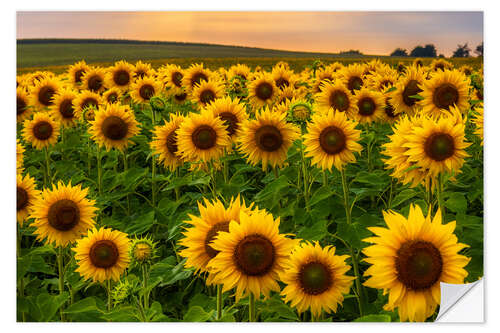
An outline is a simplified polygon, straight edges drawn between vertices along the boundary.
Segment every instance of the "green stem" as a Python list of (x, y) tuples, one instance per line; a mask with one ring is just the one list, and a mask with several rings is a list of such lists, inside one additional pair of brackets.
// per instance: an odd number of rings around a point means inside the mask
[[(228, 178), (229, 170), (228, 162), (227, 158), (225, 158), (223, 164), (223, 171), (224, 181), (227, 185), (228, 182)], [(226, 155), (227, 157), (227, 154)]]
[[(176, 202), (178, 202), (180, 198), (180, 190), (178, 186), (177, 185), (174, 189), (175, 192)], [(175, 172), (176, 172), (176, 177), (179, 178), (180, 176), (180, 171), (179, 167), (178, 167)]]
[(148, 309), (149, 307), (149, 292), (147, 291), (148, 283), (148, 277), (146, 265), (143, 264), (142, 266), (143, 280), (143, 287), (145, 292), (144, 297), (144, 309)]
[(323, 186), (327, 187), (328, 185), (328, 176), (327, 172), (329, 171), (324, 170), (323, 173)]
[[(64, 291), (64, 271), (63, 266), (64, 268), (63, 259), (63, 247), (59, 245), (59, 251), (57, 257), (58, 261), (58, 265), (59, 285), (59, 292), (61, 296)], [(60, 311), (60, 317), (62, 322), (64, 322), (63, 307), (64, 306), (61, 306)]]
[(304, 191), (304, 198), (306, 210), (309, 212), (310, 210), (309, 203), (308, 184), (307, 170), (305, 161), (304, 150), (302, 143), (301, 144), (301, 153), (302, 167)]
[[(21, 251), (22, 237), (21, 230), (19, 224), (17, 224), (17, 243), (16, 241), (17, 247), (17, 258), (19, 259), (21, 256)], [(20, 276), (19, 287), (19, 296), (20, 298), (24, 298), (24, 276)], [(22, 317), (22, 321), (25, 322), (26, 320), (26, 314), (25, 312), (21, 312)]]
[(253, 294), (254, 293), (250, 293), (249, 300), (249, 322), (255, 322), (256, 318), (255, 313), (256, 310), (255, 305), (255, 298)]
[(107, 299), (107, 308), (108, 312), (110, 312), (112, 307), (111, 294), (111, 279), (109, 279), (106, 281)]
[(99, 146), (97, 146), (97, 167), (98, 177), (97, 181), (98, 191), (99, 195), (102, 195), (102, 168), (101, 151)]
[(351, 224), (351, 212), (349, 202), (349, 193), (348, 186), (344, 169), (342, 169), (341, 171), (341, 175), (343, 190), (344, 202), (346, 217), (348, 225), (349, 224)]
[(44, 149), (45, 154), (46, 168), (47, 180), (45, 186), (45, 187), (49, 187), (50, 184), (52, 180), (51, 178), (50, 165), (50, 155), (46, 146)]
[[(152, 180), (152, 204), (154, 209), (156, 206), (156, 159), (156, 155), (152, 154), (151, 159), (152, 167), (151, 165), (152, 174), (151, 172)], [(152, 108), (151, 113), (152, 117), (152, 121), (153, 131), (156, 124), (155, 113), (155, 112)]]
[(437, 184), (436, 189), (438, 202), (439, 210), (440, 208), (443, 223), (444, 223), (445, 215), (445, 207), (443, 201), (442, 195), (444, 187), (443, 175), (444, 174), (440, 173), (437, 178)]
[[(127, 154), (125, 150), (123, 152), (123, 157), (124, 171), (125, 173), (128, 169), (128, 167)], [(127, 201), (127, 216), (130, 216), (130, 197), (128, 193), (126, 197)]]
[(223, 300), (222, 287), (224, 287), (220, 284), (218, 285), (217, 286), (217, 320), (220, 320), (222, 316)]

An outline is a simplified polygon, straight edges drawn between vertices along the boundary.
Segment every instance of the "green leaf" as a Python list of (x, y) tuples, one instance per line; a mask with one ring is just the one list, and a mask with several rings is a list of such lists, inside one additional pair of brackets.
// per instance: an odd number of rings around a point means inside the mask
[(418, 194), (419, 193), (412, 189), (406, 189), (402, 191), (395, 196), (391, 203), (391, 208), (395, 208), (406, 201), (418, 195)]
[(392, 87), (387, 90), (386, 89), (386, 93), (394, 91), (397, 89), (394, 85), (393, 87)]
[(71, 314), (84, 312), (98, 310), (96, 303), (95, 297), (87, 297), (69, 306), (64, 312), (66, 314)]
[(148, 231), (153, 225), (154, 224), (155, 212), (154, 210), (151, 210), (146, 213), (133, 219), (133, 222), (130, 223), (126, 226), (125, 231), (129, 234), (142, 234)]
[(333, 191), (328, 187), (323, 186), (316, 190), (315, 192), (312, 196), (309, 202), (310, 207), (311, 207), (323, 200), (324, 200), (330, 197), (333, 193)]
[(444, 203), (447, 208), (456, 213), (465, 213), (467, 209), (467, 201), (464, 195), (465, 194), (454, 192), (449, 197)]
[(424, 98), (424, 97), (418, 94), (414, 95), (409, 96), (409, 97), (414, 99), (423, 100)]
[(56, 313), (59, 309), (69, 298), (68, 292), (64, 292), (61, 294), (56, 296), (50, 295), (46, 293), (39, 294), (36, 299), (36, 303), (40, 311), (41, 315), (41, 321), (50, 321), (54, 317)]
[(319, 220), (321, 221), (317, 221), (311, 226), (307, 225), (300, 229), (297, 235), (298, 237), (309, 240), (318, 240), (318, 241), (322, 239), (328, 234), (327, 225), (327, 220)]
[(205, 312), (203, 308), (199, 306), (194, 306), (190, 308), (184, 316), (183, 321), (186, 322), (205, 322), (209, 320), (212, 316), (214, 309), (209, 312)]
[(391, 322), (391, 318), (389, 315), (381, 314), (375, 315), (377, 314), (372, 314), (361, 317), (360, 317), (354, 320), (354, 322)]

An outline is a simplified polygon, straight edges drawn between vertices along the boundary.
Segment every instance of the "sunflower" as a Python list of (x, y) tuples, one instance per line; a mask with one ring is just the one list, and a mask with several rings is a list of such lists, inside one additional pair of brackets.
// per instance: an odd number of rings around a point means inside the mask
[(284, 66), (275, 65), (272, 70), (271, 73), (277, 87), (281, 90), (285, 89), (287, 87), (294, 87), (297, 80), (297, 78), (295, 74), (288, 68)]
[(209, 245), (218, 252), (216, 256), (210, 260), (207, 266), (212, 276), (211, 283), (223, 285), (222, 293), (236, 287), (236, 302), (251, 293), (259, 300), (261, 294), (268, 298), (270, 291), (280, 291), (280, 287), (277, 282), (280, 274), (284, 272), (287, 259), (298, 241), (290, 239), (279, 233), (280, 218), (274, 219), (272, 215), (264, 211), (257, 211), (250, 214), (240, 210), (239, 223), (233, 220), (229, 224), (229, 232), (220, 231)]
[(372, 288), (383, 289), (385, 294), (389, 293), (388, 302), (383, 308), (388, 311), (393, 311), (397, 306), (399, 315), (401, 321), (424, 321), (433, 314), (440, 303), (440, 282), (456, 284), (462, 284), (468, 273), (464, 268), (471, 259), (457, 253), (469, 246), (457, 242), (457, 238), (453, 233), (456, 226), (455, 221), (443, 225), (440, 209), (432, 219), (430, 212), (425, 218), (420, 207), (411, 205), (408, 218), (392, 211), (383, 212), (384, 218), (388, 228), (376, 227), (367, 228), (377, 236), (364, 239), (365, 242), (374, 244), (361, 251), (368, 257), (363, 260), (372, 265), (365, 271), (364, 276), (372, 276), (363, 284)]
[(274, 103), (274, 102), (278, 95), (279, 90), (277, 87), (273, 78), (270, 74), (266, 73), (262, 73), (254, 78), (249, 84), (248, 88), (249, 94), (248, 96), (250, 104), (256, 109), (258, 109), (270, 104)]
[(182, 84), (185, 89), (188, 93), (194, 89), (196, 85), (201, 83), (203, 81), (208, 81), (212, 75), (210, 70), (203, 67), (203, 64), (193, 64), (186, 70), (182, 79)]
[(72, 90), (68, 89), (60, 89), (53, 99), (54, 103), (50, 108), (50, 115), (58, 122), (65, 127), (71, 127), (75, 126), (77, 119), (78, 119), (73, 105), (73, 100), (77, 97), (77, 93)]
[(412, 65), (416, 67), (424, 67), (424, 64), (423, 59), (419, 58), (415, 58), (413, 61)]
[(64, 246), (75, 241), (87, 232), (88, 229), (93, 227), (95, 223), (94, 218), (96, 209), (94, 200), (87, 199), (88, 189), (82, 189), (80, 185), (72, 186), (70, 182), (67, 186), (60, 182), (56, 186), (52, 184), (52, 189), (48, 189), (43, 190), (42, 195), (34, 202), (33, 211), (31, 215), (35, 220), (32, 225), (37, 228), (34, 232), (39, 240), (46, 238), (48, 243), (54, 243), (58, 246)]
[(443, 59), (437, 59), (433, 60), (430, 66), (432, 70), (436, 72), (440, 71), (451, 70), (453, 69), (453, 64)]
[(82, 82), (81, 89), (84, 90), (89, 90), (96, 93), (99, 93), (105, 90), (105, 84), (106, 70), (102, 68), (98, 67), (93, 67), (86, 71), (82, 78)]
[(238, 64), (236, 65), (232, 65), (229, 69), (227, 76), (228, 81), (232, 81), (233, 80), (237, 77), (244, 80), (249, 80), (250, 78), (251, 71), (249, 67), (247, 65), (243, 64)]
[(104, 102), (102, 96), (99, 94), (88, 90), (84, 90), (79, 93), (75, 99), (73, 99), (73, 106), (75, 114), (77, 119), (81, 119), (85, 118), (85, 120), (90, 121), (94, 120), (95, 116), (95, 112)]
[(107, 280), (112, 280), (117, 281), (128, 266), (130, 261), (129, 253), (130, 241), (126, 234), (122, 232), (108, 228), (103, 228), (97, 229), (88, 230), (87, 236), (78, 240), (75, 248), (73, 248), (78, 266), (75, 271), (80, 273), (86, 280), (91, 279), (95, 282), (103, 282)]
[(216, 99), (223, 97), (224, 93), (224, 89), (220, 82), (213, 80), (209, 80), (207, 81), (203, 81), (195, 85), (190, 94), (190, 98), (193, 103), (197, 103), (201, 107), (205, 107)]
[(142, 61), (138, 61), (133, 67), (133, 74), (135, 79), (139, 79), (141, 78), (153, 76), (155, 71), (153, 69), (149, 63), (143, 63)]
[(312, 165), (316, 165), (323, 170), (331, 170), (333, 165), (340, 171), (346, 163), (350, 163), (355, 162), (354, 152), (358, 153), (362, 150), (362, 146), (358, 142), (360, 138), (361, 131), (356, 129), (357, 122), (349, 120), (344, 113), (329, 110), (326, 114), (314, 114), (311, 121), (308, 125), (307, 132), (304, 136), (304, 141), (306, 156), (312, 158)]
[(140, 130), (139, 128), (133, 112), (129, 106), (114, 104), (109, 104), (104, 107), (99, 108), (95, 116), (95, 120), (91, 122), (89, 129), (92, 138), (100, 147), (104, 146), (108, 152), (112, 147), (122, 151), (127, 147), (130, 142), (130, 138), (138, 134)]
[(320, 68), (316, 70), (312, 91), (314, 93), (319, 93), (321, 90), (322, 85), (324, 85), (328, 83), (333, 83), (338, 76), (337, 71), (338, 73), (338, 68), (335, 72), (333, 68), (327, 67), (325, 68)]
[(149, 101), (153, 96), (157, 96), (161, 91), (161, 84), (152, 77), (145, 76), (134, 81), (130, 88), (130, 95), (134, 102), (138, 104), (145, 103), (149, 103)]
[(86, 62), (82, 60), (74, 64), (69, 67), (67, 75), (70, 83), (76, 88), (80, 87), (82, 83), (82, 79), (86, 71), (87, 71), (91, 68), (86, 64)]
[(395, 85), (398, 79), (397, 73), (387, 72), (380, 73), (378, 72), (368, 78), (368, 82), (367, 85), (371, 88), (377, 91), (383, 92)]
[(484, 141), (484, 132), (483, 128), (484, 120), (484, 112), (482, 104), (481, 106), (475, 108), (474, 111), (475, 112), (474, 116), (471, 120), (474, 125), (475, 125), (475, 129), (474, 134), (478, 136), (481, 140), (481, 145), (483, 145)]
[(20, 123), (29, 118), (33, 112), (33, 108), (31, 107), (30, 106), (29, 96), (24, 88), (19, 87), (17, 88), (16, 89), (16, 120), (19, 124)]
[(177, 132), (177, 144), (178, 148), (177, 155), (183, 159), (190, 161), (195, 161), (200, 160), (204, 162), (209, 162), (217, 159), (223, 155), (226, 147), (231, 143), (230, 139), (227, 133), (226, 126), (223, 120), (216, 116), (211, 111), (202, 110), (200, 114), (191, 113), (181, 124)]
[(241, 103), (238, 98), (232, 99), (228, 96), (222, 98), (218, 98), (206, 106), (206, 110), (213, 112), (214, 116), (218, 116), (224, 122), (227, 127), (227, 132), (229, 136), (233, 141), (236, 139), (236, 135), (237, 131), (240, 127), (243, 121), (247, 119), (245, 104)]
[(315, 95), (315, 100), (318, 107), (319, 111), (326, 113), (331, 109), (344, 113), (348, 114), (350, 116), (354, 115), (356, 106), (355, 105), (351, 94), (344, 84), (340, 82), (336, 81), (335, 83), (329, 82), (321, 86), (321, 92)]
[(114, 87), (112, 87), (104, 92), (102, 96), (103, 100), (107, 103), (109, 104), (116, 103), (120, 103), (122, 96), (123, 93), (121, 89)]
[(240, 212), (245, 210), (248, 214), (252, 214), (238, 195), (237, 199), (232, 199), (228, 207), (226, 209), (223, 203), (218, 199), (211, 202), (204, 198), (204, 202), (198, 201), (199, 216), (189, 215), (190, 220), (184, 222), (188, 224), (183, 233), (184, 237), (178, 242), (182, 246), (186, 248), (178, 253), (187, 259), (185, 266), (187, 269), (193, 267), (197, 271), (203, 272), (208, 271), (207, 266), (208, 262), (220, 252), (211, 247), (211, 243), (220, 232), (228, 232), (230, 221), (240, 222)]
[(468, 65), (464, 65), (460, 67), (460, 71), (464, 73), (467, 77), (468, 76), (472, 75), (474, 71), (472, 67)]
[(248, 120), (244, 122), (239, 130), (237, 139), (240, 152), (244, 154), (250, 164), (255, 165), (262, 161), (262, 169), (266, 171), (268, 163), (274, 168), (282, 166), (287, 157), (287, 152), (295, 140), (299, 138), (299, 132), (295, 125), (286, 122), (287, 113), (272, 112), (267, 107), (256, 114), (256, 119)]
[(398, 81), (395, 86), (397, 88), (389, 93), (391, 103), (394, 107), (396, 114), (402, 113), (406, 113), (410, 115), (413, 115), (418, 107), (419, 107), (417, 103), (418, 99), (412, 96), (422, 93), (420, 86), (424, 81), (424, 73), (421, 67), (410, 66), (406, 68), (405, 73)]
[(452, 108), (452, 115), (435, 119), (426, 116), (422, 121), (421, 126), (413, 128), (407, 135), (408, 142), (403, 146), (409, 149), (404, 153), (408, 156), (408, 160), (415, 163), (428, 172), (430, 176), (435, 177), (441, 172), (458, 173), (464, 162), (464, 158), (469, 156), (464, 149), (471, 145), (465, 141), (465, 122), (458, 109)]
[(360, 64), (352, 64), (348, 66), (343, 68), (339, 72), (339, 76), (349, 91), (353, 94), (355, 90), (361, 89), (364, 85), (365, 76), (364, 74), (365, 70), (365, 66)]
[(22, 131), (23, 138), (28, 142), (35, 148), (40, 150), (55, 144), (57, 142), (59, 134), (59, 129), (60, 125), (55, 121), (54, 121), (52, 117), (46, 113), (36, 113), (32, 120), (24, 120), (24, 127)]
[(395, 110), (392, 104), (391, 105), (390, 97), (385, 97), (385, 105), (383, 108), (384, 111), (382, 115), (382, 120), (387, 123), (393, 123), (399, 120), (401, 115), (402, 114), (395, 114)]
[(158, 246), (157, 248), (158, 243), (153, 241), (153, 239), (147, 236), (145, 237), (136, 238), (131, 241), (129, 249), (129, 256), (132, 262), (131, 264), (132, 266), (141, 265), (145, 265), (152, 264), (153, 260), (157, 258)]
[(61, 84), (59, 80), (54, 78), (48, 77), (36, 82), (30, 92), (30, 101), (29, 105), (35, 107), (40, 110), (50, 107), (53, 103), (53, 98), (60, 88)]
[(134, 66), (124, 61), (119, 61), (114, 64), (114, 66), (110, 67), (107, 71), (105, 78), (105, 86), (110, 88), (112, 87), (117, 88), (123, 91), (127, 91), (133, 79), (134, 71)]
[(312, 244), (308, 242), (304, 242), (295, 248), (291, 255), (285, 267), (285, 271), (281, 274), (281, 279), (287, 286), (282, 290), (281, 294), (284, 298), (284, 303), (291, 302), (291, 307), (296, 307), (299, 313), (304, 312), (310, 308), (313, 317), (318, 318), (323, 311), (328, 313), (337, 311), (337, 306), (343, 302), (343, 294), (348, 294), (354, 278), (345, 274), (351, 268), (345, 262), (349, 255), (335, 255), (335, 247), (331, 246), (327, 246), (323, 248), (316, 242)]
[(183, 92), (182, 80), (184, 76), (184, 72), (180, 66), (174, 65), (168, 65), (161, 71), (161, 75), (166, 89), (167, 89), (169, 94), (179, 94)]
[(23, 145), (21, 143), (19, 139), (16, 139), (16, 173), (18, 174), (23, 172), (24, 159), (24, 155), (25, 149)]
[(163, 162), (164, 166), (172, 171), (173, 171), (183, 163), (182, 159), (177, 155), (178, 149), (176, 132), (185, 118), (179, 115), (170, 114), (170, 120), (161, 126), (156, 126), (153, 131), (153, 138), (150, 144), (153, 154), (159, 155), (159, 162)]
[(455, 105), (461, 112), (465, 112), (469, 107), (469, 97), (470, 81), (464, 74), (457, 70), (446, 70), (442, 71), (438, 71), (432, 75), (430, 80), (424, 81), (421, 87), (423, 91), (419, 94), (424, 98), (418, 104), (422, 106), (422, 113), (436, 116), (440, 116), (444, 113), (449, 110), (451, 106)]
[(37, 198), (39, 197), (41, 192), (36, 189), (36, 183), (35, 179), (28, 174), (24, 176), (17, 174), (17, 195), (16, 199), (17, 211), (17, 222), (22, 226), (24, 221), (26, 220), (31, 213), (33, 209), (33, 205)]
[(182, 93), (173, 95), (173, 101), (177, 104), (181, 105), (185, 103), (187, 101), (187, 97), (188, 97), (187, 93), (183, 92)]
[(359, 123), (370, 123), (378, 120), (382, 118), (384, 113), (385, 103), (384, 98), (382, 93), (366, 88), (362, 88), (356, 91), (354, 96), (353, 103), (355, 106), (355, 113), (352, 118), (356, 119)]

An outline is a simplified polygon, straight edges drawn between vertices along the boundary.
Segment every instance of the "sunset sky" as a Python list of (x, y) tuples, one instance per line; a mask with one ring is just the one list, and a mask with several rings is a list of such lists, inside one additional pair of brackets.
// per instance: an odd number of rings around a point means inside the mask
[(17, 12), (17, 38), (112, 38), (146, 40), (193, 42), (259, 47), (288, 50), (319, 52), (336, 52), (352, 49), (357, 49), (366, 54), (387, 55), (398, 47), (406, 48), (409, 52), (414, 46), (429, 43), (435, 44), (438, 51), (449, 57), (458, 44), (468, 43), (472, 50), (483, 40), (483, 12)]

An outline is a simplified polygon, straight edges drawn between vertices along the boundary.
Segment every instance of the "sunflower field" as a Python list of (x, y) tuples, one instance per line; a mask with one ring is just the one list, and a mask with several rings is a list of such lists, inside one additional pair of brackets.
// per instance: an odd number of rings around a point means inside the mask
[(371, 59), (352, 62), (311, 61), (296, 69), (283, 60), (264, 67), (241, 63), (211, 68), (197, 62), (186, 65), (117, 62), (107, 67), (77, 62), (61, 73), (40, 70), (17, 75), (17, 321), (107, 322), (173, 322), (320, 321), (324, 322), (409, 321), (434, 321), (440, 306), (440, 282), (461, 284), (476, 281), (483, 276), (483, 68), (481, 58), (467, 65), (444, 59), (415, 59), (394, 63)]

